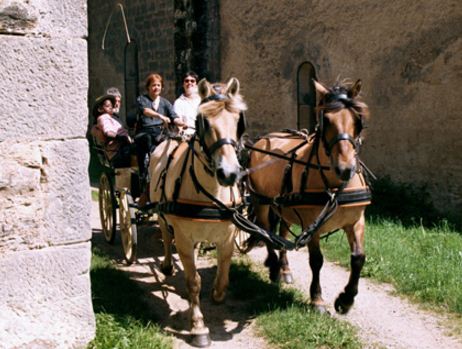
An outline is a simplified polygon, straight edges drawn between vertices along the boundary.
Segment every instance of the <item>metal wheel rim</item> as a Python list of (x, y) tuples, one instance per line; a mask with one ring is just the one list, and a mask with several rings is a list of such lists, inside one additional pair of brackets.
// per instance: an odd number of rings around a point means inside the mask
[(115, 225), (115, 199), (113, 191), (112, 186), (107, 175), (103, 173), (100, 178), (99, 189), (99, 208), (101, 225), (103, 234), (106, 241), (112, 243), (114, 239)]
[(133, 204), (133, 200), (130, 194), (126, 190), (121, 190), (119, 198), (119, 208), (120, 228), (122, 245), (124, 253), (124, 256), (128, 264), (133, 263), (136, 259), (137, 235), (137, 231), (135, 215), (135, 211), (133, 207), (129, 207)]

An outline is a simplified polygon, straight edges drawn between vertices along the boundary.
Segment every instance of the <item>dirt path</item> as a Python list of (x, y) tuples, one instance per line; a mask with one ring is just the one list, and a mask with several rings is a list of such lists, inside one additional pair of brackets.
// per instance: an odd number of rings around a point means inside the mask
[[(462, 342), (447, 335), (443, 324), (444, 318), (418, 309), (407, 301), (392, 295), (393, 289), (387, 285), (377, 284), (365, 279), (361, 279), (355, 305), (347, 316), (336, 315), (332, 305), (336, 296), (347, 282), (348, 274), (344, 269), (330, 263), (325, 263), (321, 275), (324, 298), (334, 316), (350, 322), (362, 330), (358, 331), (367, 348), (416, 349), (462, 349)], [(193, 348), (187, 344), (188, 332), (187, 310), (188, 305), (181, 264), (177, 255), (174, 255), (177, 271), (175, 275), (166, 279), (158, 268), (163, 255), (159, 235), (153, 227), (141, 228), (138, 235), (138, 263), (129, 267), (123, 263), (122, 250), (119, 235), (113, 247), (105, 243), (101, 233), (98, 213), (97, 202), (94, 206), (92, 211), (93, 243), (101, 248), (112, 256), (120, 269), (125, 271), (145, 289), (147, 299), (162, 321), (160, 325), (175, 337), (175, 349)], [(199, 270), (203, 283), (202, 309), (211, 334), (212, 344), (211, 349), (261, 349), (270, 347), (263, 339), (256, 336), (253, 321), (239, 311), (244, 306), (243, 302), (229, 297), (225, 303), (219, 306), (213, 305), (209, 297), (215, 271), (213, 263), (204, 258), (199, 258)], [(306, 250), (290, 252), (289, 260), (297, 287), (308, 293), (310, 275)], [(250, 252), (251, 259), (261, 264), (266, 256), (265, 248), (256, 248)]]

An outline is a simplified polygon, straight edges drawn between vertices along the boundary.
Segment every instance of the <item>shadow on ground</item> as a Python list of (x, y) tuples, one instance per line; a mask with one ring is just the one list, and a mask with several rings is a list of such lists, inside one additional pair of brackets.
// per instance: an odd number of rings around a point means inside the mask
[[(93, 290), (95, 312), (102, 311), (109, 312), (118, 316), (128, 315), (146, 324), (150, 321), (158, 323), (164, 330), (181, 340), (187, 342), (189, 338), (189, 313), (187, 295), (181, 263), (177, 254), (174, 254), (175, 275), (166, 278), (160, 271), (160, 264), (163, 258), (163, 249), (160, 232), (155, 225), (140, 227), (138, 233), (138, 262), (129, 267), (124, 260), (119, 230), (113, 245), (108, 244), (104, 239), (102, 232), (98, 229), (93, 229), (92, 241), (94, 254), (98, 254), (110, 259), (117, 269), (97, 269), (92, 272), (92, 280)], [(249, 306), (245, 293), (250, 292), (249, 298), (254, 297), (255, 285), (251, 272), (245, 272), (245, 267), (233, 265), (230, 276), (230, 283), (234, 284), (233, 291), (229, 293), (224, 304), (217, 305), (211, 301), (211, 292), (216, 271), (215, 258), (200, 256), (198, 260), (198, 271), (202, 279), (201, 308), (213, 342), (222, 342), (232, 340), (234, 336), (250, 325), (251, 320), (255, 317), (255, 307)], [(268, 289), (277, 292), (274, 285), (263, 282), (259, 282), (257, 287), (262, 294), (268, 294)], [(242, 292), (242, 285), (253, 283), (250, 290)]]

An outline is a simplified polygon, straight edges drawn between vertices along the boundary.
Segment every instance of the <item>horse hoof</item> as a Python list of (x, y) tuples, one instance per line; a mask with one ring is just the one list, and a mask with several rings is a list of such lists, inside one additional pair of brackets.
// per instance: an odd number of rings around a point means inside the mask
[(215, 291), (213, 291), (212, 296), (212, 301), (215, 305), (219, 305), (224, 303), (225, 302), (226, 294), (224, 293), (223, 292), (221, 296), (217, 296)]
[(294, 282), (293, 278), (292, 273), (288, 272), (283, 272), (282, 275), (282, 281), (286, 284), (293, 284)]
[(320, 304), (311, 304), (312, 309), (318, 313), (321, 314), (331, 315), (330, 313), (324, 305)]
[(353, 304), (353, 300), (348, 300), (345, 294), (346, 293), (341, 293), (337, 298), (335, 301), (334, 306), (335, 309), (337, 313), (342, 314), (347, 314), (351, 308), (351, 307)]
[(192, 335), (191, 341), (190, 343), (192, 346), (201, 348), (208, 347), (211, 345), (211, 340), (209, 334), (195, 334), (197, 335)]
[(173, 275), (173, 266), (171, 265), (163, 266), (165, 265), (161, 264), (161, 268), (160, 268), (162, 273), (166, 276), (170, 276)]

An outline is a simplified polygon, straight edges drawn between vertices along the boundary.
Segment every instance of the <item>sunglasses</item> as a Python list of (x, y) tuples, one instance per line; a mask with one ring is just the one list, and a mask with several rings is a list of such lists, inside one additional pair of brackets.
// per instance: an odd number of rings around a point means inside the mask
[(192, 82), (190, 83), (194, 83), (197, 81), (194, 79), (186, 79), (185, 78), (184, 83)]

